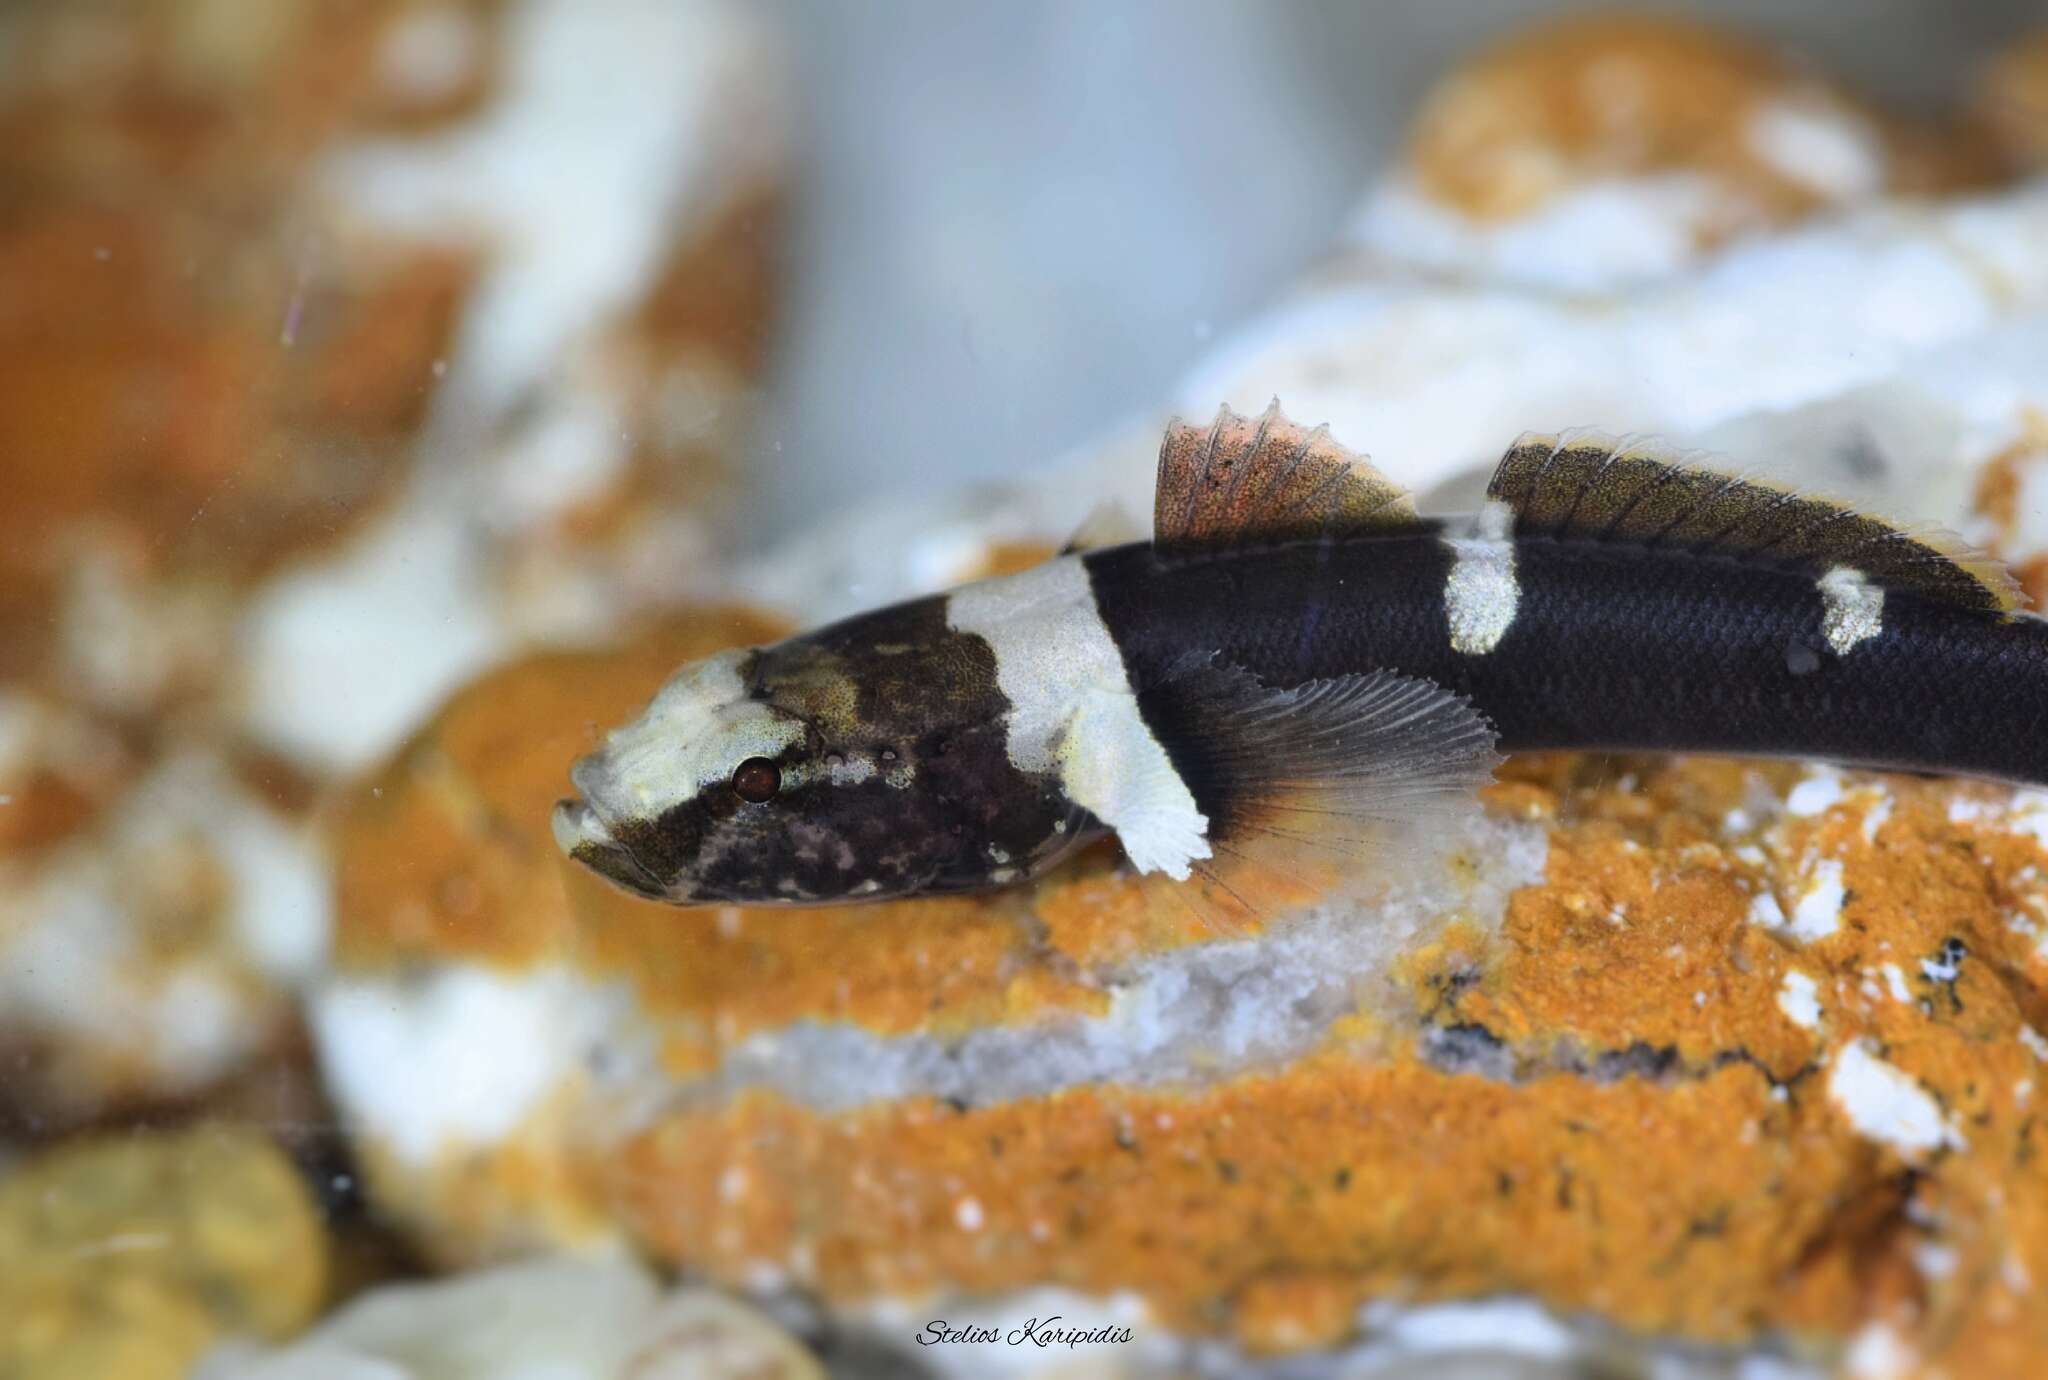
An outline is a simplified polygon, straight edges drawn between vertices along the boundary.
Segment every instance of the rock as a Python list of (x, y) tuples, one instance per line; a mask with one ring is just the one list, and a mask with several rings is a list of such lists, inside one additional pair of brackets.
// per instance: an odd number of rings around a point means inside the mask
[(702, 1063), (703, 1029), (653, 1030), (612, 983), (633, 970), (651, 993), (692, 983), (689, 930), (659, 956), (639, 951), (642, 929), (655, 918), (564, 865), (548, 833), (548, 807), (561, 795), (564, 770), (603, 725), (647, 697), (678, 661), (735, 642), (773, 638), (785, 624), (737, 608), (706, 611), (645, 632), (626, 653), (544, 653), (485, 677), (456, 698), (389, 766), (363, 783), (340, 813), (338, 852), (338, 970), (313, 998), (310, 1014), (327, 1080), (385, 1211), (418, 1227), (424, 1250), (448, 1262), (499, 1256), (545, 1244), (587, 1245), (617, 1230), (582, 1152), (605, 1145), (592, 1100), (609, 1088), (639, 1089), (648, 1060)]
[[(631, 1212), (659, 1252), (738, 1281), (772, 1263), (828, 1297), (1012, 1288), (1054, 1277), (1086, 1292), (1136, 1288), (1171, 1325), (1187, 1327), (1234, 1299), (1262, 1344), (1329, 1336), (1327, 1283), (1270, 1288), (1311, 1259), (1356, 1296), (1530, 1293), (1562, 1311), (1593, 1310), (1630, 1328), (1732, 1342), (1771, 1333), (1847, 1337), (1872, 1310), (1902, 1306), (1927, 1320), (1914, 1335), (1992, 1349), (2038, 1333), (2023, 1283), (2048, 1265), (2048, 1241), (2028, 1226), (2045, 1202), (2014, 1156), (2029, 1133), (2040, 1041), (2028, 1024), (2042, 960), (2001, 897), (2042, 866), (2027, 807), (1984, 789), (1855, 777), (1823, 811), (1790, 773), (1702, 761), (1613, 769), (1566, 759), (1522, 766), (1496, 792), (1497, 809), (1550, 821), (1543, 880), (1516, 891), (1497, 930), (1456, 926), (1401, 957), (1404, 1001), (1357, 1001), (1293, 1058), (1152, 1088), (1142, 1076), (1003, 1097), (993, 1040), (955, 1044), (960, 1080), (893, 1097), (860, 1072), (906, 1052), (900, 1038), (817, 1068), (821, 1047), (790, 1031), (817, 1081), (661, 1119), (626, 1152)], [(1141, 962), (1117, 992), (1120, 1006), (1139, 1001)], [(1060, 1047), (1049, 1031), (1027, 1046), (1049, 1056)], [(1807, 911), (1804, 933), (1775, 917)], [(1660, 1268), (1606, 1270), (1621, 1259)]]
[[(2011, 1156), (2030, 1117), (2036, 941), (2028, 919), (2040, 804), (1993, 788), (1702, 762), (1530, 760), (1507, 773), (1457, 892), (1387, 898), (1367, 927), (1345, 910), (1276, 923), (1264, 942), (1216, 943), (1096, 861), (1024, 895), (849, 911), (676, 914), (584, 885), (554, 894), (535, 810), (571, 744), (529, 732), (535, 722), (583, 724), (603, 696), (630, 700), (724, 622), (659, 647), (535, 663), (478, 685), (358, 801), (344, 855), (351, 974), (323, 995), (318, 1025), (333, 1084), (377, 1163), (378, 1194), (450, 1257), (627, 1232), (668, 1258), (744, 1286), (783, 1278), (843, 1302), (953, 1288), (996, 1295), (1054, 1278), (1085, 1292), (1134, 1291), (1172, 1328), (1234, 1314), (1246, 1345), (1283, 1348), (1342, 1338), (1366, 1297), (1517, 1292), (1638, 1329), (1710, 1340), (1848, 1337), (1890, 1299), (1974, 1324), (1953, 1334), (1989, 1347), (2030, 1315), (1999, 1290), (1948, 1293), (1947, 1278), (2030, 1278), (2048, 1241), (2024, 1228), (2037, 1196)], [(482, 1070), (532, 1067), (504, 1105), (450, 1103)], [(418, 849), (418, 881), (371, 866), (402, 838)], [(1612, 1259), (1671, 1261), (1664, 1271), (1603, 1271)]]
[[(295, 2), (271, 7), (272, 24), (223, 23), (221, 6), (190, 0), (111, 24), (55, 7), (25, 18), (9, 35), (23, 57), (0, 88), (18, 209), (0, 228), (0, 271), (18, 287), (0, 324), (0, 442), (15, 459), (8, 508), (0, 520), (0, 677), (56, 686), (99, 710), (151, 716), (221, 692), (236, 602), (278, 562), (344, 535), (389, 498), (410, 462), (409, 437), (425, 413), (431, 376), (470, 276), (465, 257), (438, 248), (358, 241), (310, 253), (293, 170), (349, 127), (360, 36), (374, 32)], [(180, 118), (134, 118), (152, 107)]]
[[(96, 1116), (109, 1107), (158, 1104), (194, 1098), (254, 1061), (287, 1053), (300, 1039), (295, 993), (326, 961), (331, 910), (325, 863), (307, 820), (278, 809), (251, 764), (195, 750), (168, 757), (142, 771), (84, 827), (62, 841), (0, 857), (0, 1046), (17, 1060), (0, 1094), (0, 1120), (49, 1129)], [(47, 760), (65, 757), (64, 728), (44, 715), (33, 722), (31, 748)]]
[(761, 1315), (712, 1290), (686, 1287), (663, 1296), (647, 1272), (627, 1263), (536, 1261), (430, 1283), (385, 1286), (357, 1299), (295, 1344), (266, 1354), (245, 1347), (224, 1349), (199, 1367), (194, 1380), (527, 1380), (823, 1380), (825, 1371), (802, 1346)]
[[(901, 1344), (929, 1307), (1015, 1325), (1046, 1293), (1133, 1323), (1150, 1356), (1368, 1351), (1395, 1368), (1464, 1346), (1557, 1374), (1635, 1336), (1647, 1365), (1836, 1364), (1880, 1355), (1955, 1373), (2018, 1373), (2048, 1342), (2032, 1291), (2048, 1265), (2048, 1197), (2027, 1165), (2042, 1053), (2044, 805), (2024, 791), (1723, 761), (1534, 757), (1511, 763), (1441, 870), (1361, 899), (1273, 908), (1245, 932), (1214, 934), (1099, 850), (1031, 888), (868, 908), (678, 912), (625, 899), (549, 859), (541, 819), (583, 737), (692, 650), (768, 634), (709, 616), (621, 652), (525, 659), (471, 685), (350, 801), (341, 844), (340, 973), (313, 1003), (322, 1064), (371, 1161), (374, 1196), (446, 1262), (621, 1240), (736, 1290), (797, 1290)], [(1198, 415), (1281, 397), (1416, 488), (1453, 492), (1525, 428), (1646, 430), (1955, 524), (2024, 556), (2048, 362), (2048, 188), (2021, 184), (1969, 201), (1903, 198), (1978, 167), (1968, 149), (1929, 172), (1927, 144), (1824, 84), (1729, 41), (1656, 23), (1600, 21), (1502, 60), (1465, 99), (1513, 110), (1558, 67), (1611, 58), (1650, 111), (1651, 149), (1631, 151), (1581, 87), (1561, 116), (1471, 119), (1482, 149), (1530, 136), (1558, 177), (1499, 228), (1527, 227), (1590, 185), (1690, 177), (1741, 232), (1697, 237), (1691, 217), (1629, 231), (1646, 271), (1585, 277), (1584, 245), (1555, 234), (1514, 255), (1470, 238), (1431, 254), (1352, 253), (1218, 349), (1171, 400)], [(990, 510), (943, 497), (802, 537), (741, 577), (804, 621), (945, 583), (1062, 538), (1054, 513), (1148, 483), (1162, 412)], [(1823, 148), (1772, 166), (1744, 122), (1787, 101)], [(1846, 141), (1872, 160), (1831, 182), (1825, 151)], [(943, 1346), (910, 1355), (942, 1371)]]
[(239, 722), (247, 732), (293, 759), (327, 772), (366, 769), (400, 742), (446, 693), (496, 661), (537, 643), (594, 641), (703, 582), (718, 551), (780, 283), (777, 235), (787, 142), (777, 32), (758, 12), (720, 0), (658, 6), (548, 0), (498, 11), (503, 77), (465, 121), (422, 138), (367, 140), (333, 149), (317, 168), (310, 197), (325, 217), (355, 234), (477, 246), (489, 259), (434, 373), (435, 404), (417, 440), (448, 462), (420, 475), (385, 519), (349, 543), (288, 569), (253, 601), (240, 628), (249, 659)]
[(10, 199), (0, 229), (0, 449), (12, 458), (0, 525), (0, 1060), (0, 1122), (36, 1131), (202, 1099), (242, 1070), (299, 1048), (298, 984), (327, 959), (328, 907), (319, 796), (393, 747), (458, 683), (520, 649), (631, 625), (702, 577), (713, 551), (778, 294), (777, 223), (786, 147), (775, 28), (723, 0), (665, 6), (393, 0), (341, 6), (280, 0), (255, 20), (218, 0), (180, 0), (108, 13), (45, 6), (6, 16), (0, 107)]
[(0, 1374), (34, 1380), (179, 1378), (207, 1347), (225, 1336), (285, 1337), (309, 1321), (323, 1298), (327, 1248), (318, 1211), (292, 1164), (265, 1137), (249, 1131), (215, 1128), (78, 1142), (21, 1163), (0, 1179), (0, 1318)]
[(1359, 229), (1363, 245), (1426, 268), (1484, 266), (1487, 274), (1580, 290), (1667, 276), (1732, 240), (1787, 226), (1820, 211), (1869, 203), (1883, 196), (1957, 190), (1990, 180), (1998, 162), (1978, 144), (1887, 117), (1834, 82), (1728, 30), (1681, 17), (1618, 13), (1551, 21), (1511, 37), (1465, 61), (1436, 84), (1417, 113), (1400, 170), (1368, 201)]
[(2038, 170), (2048, 166), (2048, 31), (2039, 31), (1998, 58), (1979, 83), (1974, 100), (1976, 111), (2009, 162), (2016, 168)]

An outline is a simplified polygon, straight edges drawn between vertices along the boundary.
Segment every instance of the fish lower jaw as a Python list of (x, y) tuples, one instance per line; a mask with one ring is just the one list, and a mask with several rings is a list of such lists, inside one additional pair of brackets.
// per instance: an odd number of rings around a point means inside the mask
[(619, 844), (596, 811), (582, 799), (570, 798), (559, 801), (552, 809), (550, 823), (554, 840), (563, 853), (573, 857), (581, 847), (616, 848)]
[(600, 815), (587, 802), (572, 798), (558, 801), (551, 814), (551, 830), (558, 846), (565, 855), (629, 893), (649, 899), (670, 900), (668, 892), (626, 845), (614, 836)]

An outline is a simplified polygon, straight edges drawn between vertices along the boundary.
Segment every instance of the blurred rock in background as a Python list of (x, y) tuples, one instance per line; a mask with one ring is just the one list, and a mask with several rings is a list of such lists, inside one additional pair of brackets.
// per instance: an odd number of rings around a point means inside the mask
[[(1103, 8), (1071, 0), (994, 11), (913, 0), (856, 8), (809, 0), (792, 7), (806, 101), (804, 205), (787, 341), (761, 460), (775, 480), (751, 508), (762, 531), (776, 535), (913, 474), (994, 480), (1078, 447), (1128, 415), (1136, 399), (1160, 396), (1223, 333), (1282, 290), (1344, 230), (1366, 188), (1398, 153), (1419, 103), (1444, 72), (1510, 33), (1573, 13), (1613, 13), (1612, 5), (1515, 0), (1363, 5), (1149, 0)], [(1709, 59), (1721, 48), (1738, 71), (1799, 74), (1895, 115), (1944, 124), (1969, 76), (2040, 22), (2035, 0), (1993, 0), (1965, 6), (1891, 0), (1849, 6), (1740, 0), (1716, 5), (1656, 6), (1721, 25), (1718, 37), (1664, 41)], [(1811, 176), (1825, 179), (1845, 160), (1822, 130)], [(1640, 131), (1604, 145), (1602, 157), (1627, 160), (1642, 144)], [(1641, 259), (1669, 239), (1628, 250)]]
[(11, 480), (0, 529), (0, 1054), (9, 1067), (0, 1120), (39, 1130), (134, 1105), (185, 1100), (257, 1059), (296, 1057), (295, 987), (325, 962), (328, 888), (311, 811), (325, 782), (384, 754), (455, 683), (535, 638), (596, 637), (686, 589), (713, 549), (763, 353), (777, 275), (786, 89), (767, 27), (726, 5), (383, 4), (187, 2), (156, 6), (22, 6), (7, 13), (0, 249), (0, 441)]

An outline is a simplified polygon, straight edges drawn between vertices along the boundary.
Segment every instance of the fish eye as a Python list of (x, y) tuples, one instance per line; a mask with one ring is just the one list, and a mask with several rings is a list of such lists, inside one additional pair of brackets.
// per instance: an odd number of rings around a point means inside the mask
[(775, 796), (780, 787), (780, 772), (775, 763), (766, 758), (755, 757), (744, 760), (736, 767), (731, 778), (732, 789), (741, 799), (750, 803), (764, 803)]

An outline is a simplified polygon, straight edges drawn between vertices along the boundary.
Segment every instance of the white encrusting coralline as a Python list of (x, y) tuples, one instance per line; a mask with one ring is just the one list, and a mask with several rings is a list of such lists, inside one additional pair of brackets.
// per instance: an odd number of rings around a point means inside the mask
[(1858, 1039), (1843, 1044), (1831, 1059), (1826, 1085), (1829, 1098), (1861, 1135), (1885, 1144), (1909, 1159), (1943, 1148), (1963, 1148), (1964, 1142), (1932, 1095), (1909, 1074), (1880, 1057), (1868, 1040)]
[(2008, 792), (1962, 794), (1950, 802), (1948, 813), (1952, 823), (1982, 827), (1991, 826), (2008, 833), (2029, 837), (2048, 848), (2048, 791), (2029, 788)]
[[(1253, 414), (1277, 396), (1293, 418), (1317, 420), (1411, 490), (1469, 489), (1519, 434), (1593, 426), (1725, 456), (1728, 463), (1860, 500), (1899, 517), (1957, 523), (1979, 464), (2022, 434), (2028, 408), (2048, 410), (2048, 264), (2035, 248), (2048, 240), (2048, 181), (1989, 198), (1904, 208), (1887, 204), (1737, 247), (1641, 288), (1568, 298), (1483, 274), (1446, 282), (1383, 263), (1318, 284), (1224, 340), (1175, 390), (1170, 409), (1135, 418), (1035, 481), (847, 514), (840, 533), (808, 534), (740, 569), (736, 589), (835, 616), (957, 580), (987, 543), (1074, 525), (1103, 500), (1143, 512), (1165, 416), (1210, 417), (1220, 402)], [(925, 534), (911, 543), (893, 539), (906, 528)]]
[[(1321, 906), (1254, 939), (1206, 944), (1134, 962), (1124, 971), (1105, 975), (1112, 1003), (1103, 1018), (1056, 1017), (949, 1038), (926, 1035), (880, 1037), (850, 1026), (801, 1023), (743, 1040), (728, 1051), (718, 1075), (724, 1088), (768, 1087), (815, 1108), (836, 1109), (921, 1093), (979, 1104), (1042, 1094), (1104, 1080), (1144, 1084), (1201, 1082), (1284, 1062), (1321, 1043), (1333, 1021), (1359, 1009), (1359, 977), (1374, 974), (1453, 915), (1497, 925), (1509, 893), (1540, 879), (1548, 849), (1542, 831), (1532, 826), (1483, 823), (1460, 851), (1488, 862), (1473, 881), (1446, 889), (1436, 882), (1401, 890), (1374, 904), (1367, 924), (1351, 906)], [(1381, 1004), (1389, 1014), (1401, 1015), (1389, 988)]]
[[(1573, 300), (1487, 281), (1446, 284), (1393, 274), (1367, 275), (1300, 297), (1228, 341), (1176, 391), (1183, 410), (1202, 415), (1219, 401), (1254, 410), (1277, 393), (1293, 416), (1318, 418), (1398, 479), (1420, 488), (1498, 455), (1518, 432), (1595, 425), (1617, 432), (1652, 432), (1685, 444), (1744, 414), (1788, 409), (1871, 385), (1906, 371), (1933, 403), (1961, 413), (1988, 445), (1975, 454), (1904, 457), (1925, 464), (1972, 463), (2021, 425), (2012, 403), (2048, 393), (2048, 361), (2039, 348), (2048, 332), (2048, 265), (2036, 250), (2048, 232), (2048, 185), (2038, 184), (1996, 199), (1906, 209), (1879, 208), (1733, 249), (1694, 272), (1632, 293)], [(1977, 379), (1955, 371), (1964, 361), (1990, 370)]]
[[(1511, 891), (1540, 880), (1549, 848), (1537, 825), (1474, 820), (1458, 851), (1488, 863), (1448, 889), (1433, 880), (1407, 885), (1375, 903), (1369, 925), (1344, 905), (1320, 906), (1256, 939), (1203, 944), (1135, 961), (1100, 974), (1111, 995), (1110, 1011), (1100, 1019), (1064, 1014), (956, 1035), (876, 1035), (854, 1026), (801, 1021), (735, 1041), (710, 1076), (680, 1084), (661, 1072), (652, 1054), (654, 1033), (621, 988), (556, 967), (513, 976), (457, 966), (427, 976), (338, 978), (317, 994), (310, 1013), (330, 1092), (358, 1136), (415, 1170), (503, 1140), (534, 1116), (580, 1107), (622, 1134), (676, 1093), (708, 1094), (770, 1088), (807, 1106), (831, 1111), (921, 1093), (979, 1103), (1043, 1094), (1105, 1080), (1151, 1083), (1201, 1081), (1283, 1062), (1321, 1043), (1333, 1022), (1359, 1009), (1360, 981), (1450, 918), (1497, 925)], [(1372, 1001), (1398, 1017), (1400, 1005), (1390, 984)]]
[(440, 1157), (503, 1141), (550, 1105), (582, 1093), (593, 1102), (607, 1081), (644, 1078), (651, 1063), (648, 1038), (620, 989), (592, 982), (565, 968), (548, 967), (521, 974), (502, 974), (480, 968), (449, 966), (419, 976), (335, 978), (318, 991), (308, 1011), (328, 1090), (352, 1126), (380, 1150), (409, 1168), (426, 1170)]
[(1495, 226), (1475, 221), (1431, 198), (1407, 178), (1397, 178), (1371, 196), (1358, 215), (1351, 238), (1360, 249), (1391, 263), (1445, 273), (1471, 274), (1563, 292), (1597, 294), (1673, 276), (1701, 258), (1697, 226), (1711, 216), (1719, 199), (1705, 178), (1676, 171), (1652, 178), (1590, 182), (1533, 213)]
[(217, 755), (197, 749), (168, 756), (89, 828), (42, 855), (0, 861), (0, 1023), (9, 1035), (65, 1051), (44, 1094), (80, 1113), (122, 1096), (187, 1096), (288, 1038), (293, 990), (313, 977), (327, 958), (331, 910), (324, 858), (307, 823), (285, 819), (254, 794)]
[(478, 118), (442, 135), (359, 145), (332, 153), (320, 173), (338, 215), (422, 240), (482, 245), (491, 251), (491, 270), (466, 310), (443, 385), (441, 430), (485, 423), (544, 383), (613, 319), (640, 303), (665, 253), (719, 208), (734, 176), (757, 175), (782, 156), (777, 84), (761, 80), (774, 66), (771, 29), (741, 7), (715, 0), (656, 5), (580, 0), (520, 0), (508, 13), (502, 88)]
[(1906, 1380), (1920, 1371), (1920, 1359), (1901, 1337), (1897, 1328), (1889, 1322), (1880, 1320), (1869, 1323), (1852, 1338), (1843, 1360), (1843, 1371), (1854, 1380)]
[(1847, 894), (1841, 861), (1831, 858), (1821, 858), (1813, 861), (1803, 884), (1803, 888), (1786, 925), (1787, 934), (1805, 944), (1833, 935), (1839, 926), (1842, 906)]
[(1790, 815), (1805, 818), (1821, 815), (1844, 798), (1840, 774), (1830, 770), (1823, 769), (1798, 782), (1785, 797), (1785, 809)]
[(1823, 1009), (1818, 997), (1818, 988), (1814, 978), (1794, 968), (1784, 973), (1777, 1001), (1780, 1009), (1791, 1021), (1805, 1028), (1813, 1029), (1819, 1026)]

